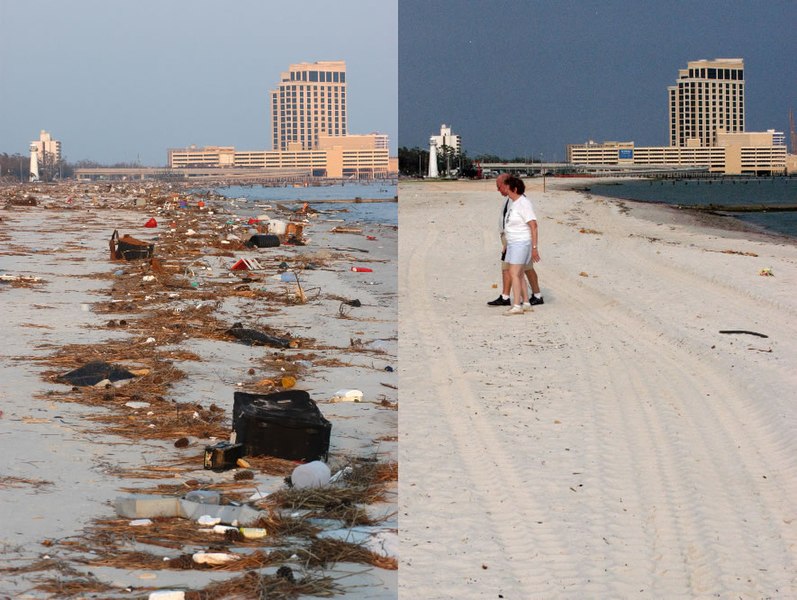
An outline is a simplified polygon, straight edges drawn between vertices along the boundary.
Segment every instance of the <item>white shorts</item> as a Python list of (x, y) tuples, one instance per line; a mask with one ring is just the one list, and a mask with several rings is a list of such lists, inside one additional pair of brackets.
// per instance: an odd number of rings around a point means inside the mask
[(530, 240), (526, 242), (516, 242), (508, 244), (504, 261), (509, 264), (514, 264), (525, 265), (531, 262), (531, 242)]

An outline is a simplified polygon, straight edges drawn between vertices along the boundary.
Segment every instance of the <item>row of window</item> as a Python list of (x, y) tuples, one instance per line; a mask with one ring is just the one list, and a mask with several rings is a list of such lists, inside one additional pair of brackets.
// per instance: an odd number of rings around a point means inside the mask
[(723, 83), (692, 81), (690, 82), (680, 82), (678, 88), (679, 90), (690, 89), (716, 89), (718, 88), (730, 90), (743, 90), (745, 85), (741, 82), (737, 83)]
[(290, 81), (328, 82), (333, 83), (345, 83), (345, 72), (333, 71), (323, 71), (314, 70), (310, 71), (290, 71)]
[[(297, 90), (290, 90), (288, 91), (280, 91), (279, 97), (282, 99), (289, 97), (294, 98), (298, 97), (311, 96), (309, 89), (306, 93), (300, 89), (297, 95)], [(333, 98), (337, 99), (338, 97), (345, 98), (345, 92), (331, 92), (325, 93), (322, 89), (320, 96), (332, 99)], [(319, 97), (319, 91), (314, 91), (313, 97)]]
[(744, 77), (743, 69), (719, 68), (689, 68), (689, 78), (712, 79), (728, 80), (737, 81), (742, 81)]
[(291, 95), (296, 95), (297, 92), (302, 93), (307, 92), (308, 96), (311, 91), (324, 93), (325, 92), (329, 95), (339, 95), (337, 94), (345, 95), (345, 88), (330, 86), (281, 86), (279, 91), (281, 96), (286, 94)]

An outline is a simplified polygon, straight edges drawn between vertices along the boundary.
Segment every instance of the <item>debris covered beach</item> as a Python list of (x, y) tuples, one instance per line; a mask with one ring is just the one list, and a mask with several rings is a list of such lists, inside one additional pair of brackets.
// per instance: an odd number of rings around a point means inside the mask
[[(320, 596), (374, 597), (395, 595), (397, 552), (397, 225), (345, 222), (306, 204), (270, 206), (254, 217), (241, 217), (240, 202), (178, 183), (65, 183), (0, 187), (0, 294), (4, 306), (0, 420), (7, 460), (0, 476), (3, 554), (0, 593), (16, 597), (188, 598)], [(240, 454), (205, 469), (210, 447), (218, 458), (231, 438), (233, 397), (294, 398), (303, 393), (330, 425), (328, 448), (304, 459)], [(312, 487), (292, 486), (298, 466), (321, 461), (330, 474)]]

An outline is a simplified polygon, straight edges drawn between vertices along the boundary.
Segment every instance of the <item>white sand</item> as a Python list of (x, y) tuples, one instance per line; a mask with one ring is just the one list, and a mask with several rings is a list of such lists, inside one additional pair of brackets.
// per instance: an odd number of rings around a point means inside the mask
[[(761, 236), (702, 229), (661, 208), (642, 208), (556, 188), (551, 178), (543, 195), (539, 179), (528, 180), (540, 225), (540, 279), (546, 304), (523, 316), (503, 317), (503, 309), (485, 305), (500, 292), (497, 225), (501, 204), (493, 182), (401, 184), (399, 267), (400, 448), (400, 523), (402, 546), (399, 589), (401, 598), (797, 598), (797, 288), (797, 246)], [(769, 335), (721, 334), (719, 330), (749, 330)], [(762, 268), (771, 268), (775, 277), (758, 276)]]

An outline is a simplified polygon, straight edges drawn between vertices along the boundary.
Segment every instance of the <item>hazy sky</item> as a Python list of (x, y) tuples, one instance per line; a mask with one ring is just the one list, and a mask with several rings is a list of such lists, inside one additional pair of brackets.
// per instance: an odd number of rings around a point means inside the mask
[(788, 108), (792, 107), (797, 115), (797, 0), (714, 1), (660, 0), (586, 1), (478, 0), (401, 0), (399, 8), (399, 145), (428, 147), (428, 136), (439, 133), (441, 123), (450, 124), (470, 156), (489, 152), (508, 158), (543, 154), (545, 160), (564, 160), (566, 144), (593, 141), (634, 141), (637, 145), (656, 146), (669, 145), (667, 89), (690, 60), (743, 57), (745, 64), (746, 130), (760, 131), (772, 128), (789, 134)]
[(387, 132), (394, 150), (397, 146), (397, 0), (212, 0), (139, 0), (128, 2), (101, 0), (0, 0), (0, 152), (27, 154), (29, 144), (43, 128), (62, 143), (62, 151), (68, 162), (89, 159), (104, 163), (140, 161), (143, 165), (165, 165), (169, 147), (229, 145), (241, 150), (272, 150), (267, 95), (291, 63), (338, 59), (347, 61), (349, 133)]

